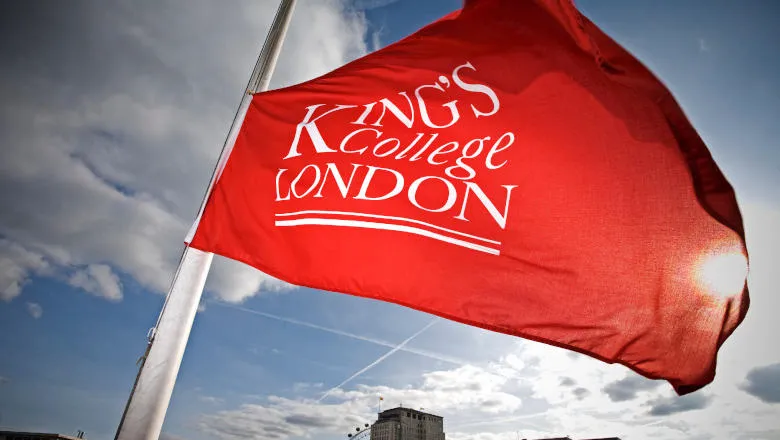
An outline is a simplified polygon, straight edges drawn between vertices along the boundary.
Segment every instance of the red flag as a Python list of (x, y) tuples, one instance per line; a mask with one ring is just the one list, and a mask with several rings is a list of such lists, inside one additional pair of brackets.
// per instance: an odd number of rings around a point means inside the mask
[(388, 301), (475, 326), (568, 348), (608, 362), (619, 362), (650, 378), (667, 379), (680, 395), (691, 392), (713, 381), (718, 348), (744, 318), (748, 305), (745, 276), (747, 260), (741, 216), (732, 189), (668, 90), (641, 64), (564, 0), (477, 0), (400, 41), (307, 83), (255, 95), (229, 159), (213, 190), (191, 242), (193, 247), (236, 259), (290, 283)]

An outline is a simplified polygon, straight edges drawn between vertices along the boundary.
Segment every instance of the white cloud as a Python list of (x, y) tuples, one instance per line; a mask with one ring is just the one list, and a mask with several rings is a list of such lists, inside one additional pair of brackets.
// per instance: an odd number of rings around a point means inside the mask
[[(722, 376), (716, 384), (680, 399), (666, 382), (651, 382), (618, 365), (611, 365), (561, 349), (529, 341), (520, 341), (509, 353), (493, 362), (425, 372), (418, 381), (397, 387), (360, 385), (333, 391), (328, 404), (318, 405), (315, 400), (321, 390), (302, 383), (295, 387), (297, 398), (271, 397), (265, 401), (202, 416), (199, 427), (204, 433), (221, 439), (248, 438), (300, 439), (305, 438), (335, 438), (356, 424), (373, 421), (378, 396), (384, 396), (383, 408), (390, 408), (402, 403), (405, 407), (422, 408), (445, 417), (446, 437), (456, 440), (510, 440), (520, 438), (570, 437), (574, 439), (608, 437), (672, 440), (683, 438), (707, 440), (732, 439), (773, 439), (780, 433), (776, 420), (780, 414), (780, 408), (764, 403), (739, 389), (741, 380)], [(589, 390), (584, 396), (578, 396), (575, 389)]]
[(362, 425), (370, 420), (370, 409), (356, 402), (345, 402), (333, 405), (319, 405), (311, 401), (300, 401), (271, 396), (266, 405), (246, 404), (235, 410), (223, 411), (202, 417), (198, 427), (205, 433), (216, 438), (227, 440), (251, 438), (278, 439), (288, 439), (317, 433), (321, 435), (346, 432), (355, 426)]
[(0, 239), (0, 300), (10, 301), (21, 293), (22, 287), (29, 276), (34, 273), (40, 273), (48, 268), (48, 264), (43, 257), (5, 239)]
[[(535, 397), (549, 402), (554, 405), (572, 407), (586, 407), (592, 405), (608, 405), (614, 403), (601, 390), (609, 384), (624, 378), (628, 374), (636, 374), (628, 371), (625, 367), (615, 364), (606, 364), (593, 358), (544, 344), (528, 341), (520, 346), (518, 356), (525, 361), (527, 366), (523, 369), (517, 370), (533, 375), (534, 379), (531, 385)], [(576, 388), (583, 388), (589, 392), (589, 396), (582, 399), (573, 392)], [(566, 378), (575, 383), (574, 387), (562, 385)]]
[(102, 264), (90, 264), (86, 269), (76, 272), (69, 278), (68, 283), (72, 286), (80, 288), (90, 293), (107, 299), (111, 301), (120, 301), (122, 297), (121, 285), (118, 276), (114, 274), (109, 266)]
[(522, 407), (522, 398), (508, 392), (503, 389), (509, 385), (512, 378), (499, 374), (491, 368), (484, 368), (472, 365), (466, 365), (454, 369), (430, 372), (423, 375), (422, 382), (419, 386), (400, 389), (380, 386), (360, 386), (351, 391), (336, 390), (330, 395), (343, 399), (365, 399), (381, 395), (391, 405), (402, 403), (409, 407), (424, 408), (432, 411), (449, 412), (471, 409), (484, 414), (498, 414), (511, 412)]
[(200, 395), (202, 396), (198, 396), (198, 400), (205, 403), (217, 405), (222, 404), (224, 403), (224, 399), (212, 396), (206, 396)]
[(38, 304), (33, 302), (29, 302), (26, 304), (28, 313), (35, 319), (39, 319), (42, 316), (43, 312), (43, 307)]
[[(503, 390), (515, 379), (499, 373), (502, 369), (497, 366), (486, 368), (469, 365), (449, 370), (435, 371), (425, 374), (421, 383), (417, 387), (399, 388), (360, 385), (351, 390), (335, 389), (330, 396), (330, 400), (335, 403), (319, 404), (312, 398), (293, 399), (274, 396), (270, 397), (262, 404), (245, 404), (235, 409), (202, 416), (199, 428), (206, 433), (221, 439), (258, 438), (290, 439), (303, 437), (315, 438), (329, 434), (338, 434), (346, 432), (352, 427), (373, 421), (376, 417), (372, 413), (376, 408), (378, 396), (382, 395), (386, 406), (402, 403), (407, 407), (422, 408), (436, 413), (453, 414), (460, 412), (471, 412), (484, 419), (485, 415), (506, 414), (518, 410), (522, 405), (522, 398)], [(310, 391), (312, 395), (320, 394), (321, 384), (300, 384), (295, 387), (297, 392)]]
[(218, 292), (220, 299), (228, 302), (237, 303), (253, 295), (259, 291), (268, 292), (277, 292), (294, 287), (289, 284), (235, 261), (216, 256), (214, 260), (206, 288)]
[[(70, 280), (88, 291), (116, 301), (121, 297), (115, 273), (129, 275), (144, 286), (158, 292), (166, 292), (182, 248), (182, 241), (194, 216), (244, 86), (279, 2), (243, 0), (228, 7), (208, 1), (164, 0), (142, 9), (128, 0), (104, 4), (82, 3), (57, 12), (43, 8), (27, 11), (12, 30), (30, 44), (23, 51), (6, 53), (0, 77), (0, 142), (4, 146), (0, 152), (0, 236), (7, 238), (0, 242), (0, 298), (8, 300), (19, 295), (26, 280), (49, 264), (62, 273), (86, 267)], [(273, 83), (278, 86), (307, 80), (366, 52), (364, 16), (347, 10), (342, 0), (313, 0), (298, 3)], [(253, 269), (217, 258), (207, 288), (225, 300), (237, 302), (262, 290), (277, 290), (288, 286)]]

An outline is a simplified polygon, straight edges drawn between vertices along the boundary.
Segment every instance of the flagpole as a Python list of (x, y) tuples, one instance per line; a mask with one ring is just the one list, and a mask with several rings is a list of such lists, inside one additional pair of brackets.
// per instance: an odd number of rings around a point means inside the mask
[[(149, 331), (147, 348), (115, 435), (115, 440), (157, 440), (160, 434), (186, 346), (213, 258), (213, 254), (195, 249), (186, 244), (156, 325)], [(281, 0), (263, 47), (256, 63), (229, 131), (194, 223), (187, 236), (186, 243), (190, 242), (205, 207), (209, 195), (229, 156), (250, 104), (254, 93), (267, 90), (291, 19), (296, 0)]]

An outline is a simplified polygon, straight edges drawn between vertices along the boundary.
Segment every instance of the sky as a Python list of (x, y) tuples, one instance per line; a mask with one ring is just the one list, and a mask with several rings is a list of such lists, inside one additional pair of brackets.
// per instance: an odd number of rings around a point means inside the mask
[[(623, 439), (777, 439), (780, 435), (780, 324), (777, 318), (780, 250), (780, 100), (779, 3), (771, 0), (725, 1), (578, 0), (577, 5), (593, 21), (652, 69), (675, 95), (736, 190), (745, 221), (750, 263), (751, 308), (745, 321), (721, 349), (716, 380), (701, 391), (679, 398), (666, 382), (646, 380), (628, 369), (548, 346), (451, 322), (395, 305), (288, 285), (247, 267), (217, 257), (190, 339), (162, 433), (164, 439), (341, 439), (356, 426), (375, 421), (379, 394), (385, 408), (399, 404), (443, 415), (449, 440), (509, 440), (569, 435), (574, 438), (619, 436)], [(153, 326), (214, 163), (278, 3), (274, 0), (188, 1), (73, 0), (66, 3), (32, 0), (0, 3), (0, 428), (73, 434), (82, 429), (88, 439), (112, 439), (133, 381), (148, 329)], [(412, 33), (425, 24), (459, 7), (459, 0), (303, 0), (298, 3), (271, 87), (280, 87), (308, 80)]]

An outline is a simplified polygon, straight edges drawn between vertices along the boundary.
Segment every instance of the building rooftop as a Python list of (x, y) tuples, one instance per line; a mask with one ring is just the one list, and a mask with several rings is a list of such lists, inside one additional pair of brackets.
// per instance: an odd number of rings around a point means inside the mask
[(443, 419), (443, 417), (439, 416), (419, 410), (400, 406), (395, 408), (394, 408), (383, 411), (379, 413), (379, 419), (393, 418), (403, 414), (409, 413), (419, 417), (420, 416), (424, 416), (433, 418), (438, 419)]

